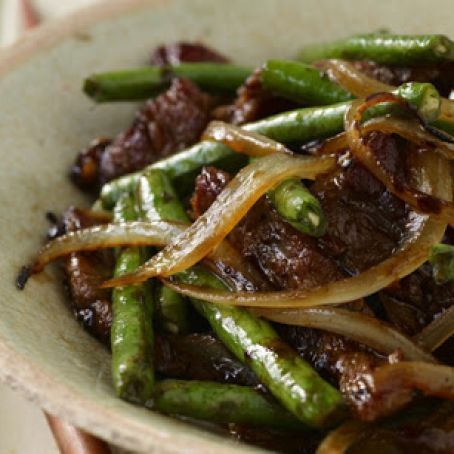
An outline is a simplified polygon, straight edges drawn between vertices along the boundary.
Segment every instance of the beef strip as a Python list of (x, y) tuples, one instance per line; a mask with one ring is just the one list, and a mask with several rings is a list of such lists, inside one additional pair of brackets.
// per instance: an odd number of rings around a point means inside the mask
[[(319, 198), (328, 218), (327, 234), (319, 240), (300, 233), (283, 220), (266, 197), (259, 200), (228, 237), (241, 253), (261, 270), (277, 289), (299, 289), (316, 287), (359, 272), (381, 261), (392, 254), (404, 231), (407, 209), (405, 205), (386, 191), (382, 185), (353, 158), (349, 165), (317, 179), (311, 190)], [(338, 384), (358, 418), (372, 420), (395, 411), (410, 400), (411, 393), (398, 389), (386, 396), (375, 396), (370, 376), (376, 366), (385, 363), (384, 359), (355, 343), (335, 334), (300, 327), (280, 326), (279, 333), (306, 359), (322, 374)], [(228, 180), (224, 173), (211, 168), (204, 171), (197, 180), (192, 203), (194, 213), (199, 214), (205, 211), (223, 188)], [(404, 165), (399, 141), (389, 136), (374, 134), (367, 139), (379, 160), (399, 178), (404, 178), (402, 169)], [(365, 310), (364, 305), (359, 308)]]
[(454, 62), (431, 65), (416, 66), (412, 67), (390, 66), (380, 65), (372, 61), (362, 60), (352, 62), (356, 68), (370, 77), (385, 83), (392, 85), (399, 85), (403, 83), (411, 81), (422, 82), (429, 82), (434, 84), (442, 96), (448, 97), (450, 93), (454, 88)]
[[(71, 296), (72, 306), (77, 319), (81, 322), (85, 329), (105, 344), (109, 345), (111, 321), (112, 323), (111, 290), (98, 288), (101, 283), (112, 276), (113, 264), (113, 255), (111, 251), (104, 250), (102, 251), (73, 253), (65, 259), (64, 266), (66, 280)], [(65, 231), (69, 232), (96, 225), (99, 221), (90, 218), (85, 211), (74, 208), (70, 208), (65, 212), (63, 220)]]
[(163, 158), (192, 144), (198, 140), (208, 121), (210, 108), (209, 97), (201, 92), (194, 84), (187, 80), (181, 79), (174, 79), (169, 89), (163, 94), (145, 104), (144, 108), (137, 113), (133, 125), (126, 131), (117, 136), (112, 143), (107, 147), (100, 160), (100, 179), (101, 183), (122, 175), (139, 170), (151, 163)]
[(107, 147), (111, 144), (111, 140), (106, 138), (97, 138), (87, 148), (77, 155), (76, 160), (70, 171), (70, 176), (72, 180), (79, 188), (89, 191), (99, 189), (99, 165), (101, 158)]
[(157, 372), (167, 377), (182, 379), (215, 381), (223, 383), (231, 383), (248, 386), (258, 386), (257, 378), (250, 368), (236, 359), (217, 338), (210, 334), (191, 334), (189, 335), (158, 335), (155, 344), (155, 360)]
[(224, 56), (216, 51), (200, 43), (181, 42), (177, 42), (157, 47), (152, 54), (151, 59), (151, 64), (160, 66), (171, 65), (177, 65), (185, 62), (189, 63), (194, 62), (228, 63), (228, 59)]

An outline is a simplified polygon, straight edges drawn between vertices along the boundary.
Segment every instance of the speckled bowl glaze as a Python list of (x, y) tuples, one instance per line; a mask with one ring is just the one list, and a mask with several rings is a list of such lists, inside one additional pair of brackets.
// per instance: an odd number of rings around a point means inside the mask
[(132, 0), (105, 3), (44, 27), (28, 35), (19, 44), (0, 53), (0, 187), (1, 193), (0, 216), (0, 286), (0, 378), (47, 410), (115, 444), (134, 451), (168, 453), (212, 453), (251, 452), (255, 450), (199, 428), (128, 404), (116, 398), (111, 387), (109, 353), (78, 326), (67, 306), (60, 281), (52, 268), (31, 280), (25, 291), (19, 292), (14, 285), (15, 274), (39, 246), (46, 228), (44, 212), (48, 210), (60, 211), (70, 204), (84, 205), (88, 202), (68, 181), (67, 172), (76, 152), (93, 137), (113, 134), (128, 125), (135, 106), (130, 104), (96, 106), (81, 93), (81, 80), (91, 72), (144, 64), (154, 45), (180, 39), (204, 41), (240, 63), (257, 64), (270, 57), (290, 57), (305, 43), (329, 39), (361, 31), (369, 31), (384, 27), (401, 32), (428, 32), (451, 33), (454, 13), (451, 0), (426, 2), (421, 0), (380, 1), (292, 0), (165, 0), (143, 1)]

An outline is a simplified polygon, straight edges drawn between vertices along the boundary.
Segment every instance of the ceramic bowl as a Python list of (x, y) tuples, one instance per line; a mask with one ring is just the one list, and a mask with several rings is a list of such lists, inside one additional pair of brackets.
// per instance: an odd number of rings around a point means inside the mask
[(181, 39), (201, 41), (213, 46), (239, 63), (255, 65), (270, 57), (292, 57), (303, 44), (386, 27), (404, 33), (452, 33), (453, 13), (451, 0), (426, 2), (421, 0), (380, 1), (290, 0), (155, 0), (151, 1), (112, 1), (89, 9), (58, 22), (51, 23), (27, 36), (18, 44), (0, 54), (0, 233), (1, 256), (0, 261), (0, 375), (2, 379), (47, 410), (117, 445), (140, 452), (179, 453), (184, 452), (211, 453), (251, 452), (253, 448), (238, 444), (202, 429), (131, 405), (116, 398), (111, 385), (109, 353), (80, 327), (69, 310), (58, 274), (52, 267), (31, 280), (23, 293), (14, 288), (14, 279), (19, 268), (40, 245), (47, 226), (44, 217), (46, 210), (60, 212), (70, 204), (86, 205), (88, 201), (68, 182), (67, 173), (76, 153), (93, 137), (114, 134), (127, 126), (135, 106), (130, 104), (95, 105), (81, 93), (81, 80), (92, 72), (145, 64), (153, 46)]

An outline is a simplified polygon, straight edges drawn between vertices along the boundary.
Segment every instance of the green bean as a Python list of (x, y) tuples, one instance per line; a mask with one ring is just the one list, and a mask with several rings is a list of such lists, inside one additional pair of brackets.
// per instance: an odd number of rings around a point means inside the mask
[(318, 200), (304, 185), (299, 179), (293, 178), (283, 182), (275, 189), (269, 192), (268, 194), (279, 214), (286, 220), (296, 229), (311, 236), (320, 237), (325, 233), (327, 224), (326, 218)]
[(127, 192), (133, 191), (142, 173), (150, 169), (157, 169), (165, 171), (174, 184), (177, 189), (179, 194), (183, 194), (192, 186), (194, 179), (201, 167), (205, 165), (214, 165), (228, 171), (235, 171), (245, 165), (247, 161), (246, 157), (232, 152), (229, 148), (219, 143), (207, 142), (201, 142), (189, 148), (157, 162), (147, 167), (142, 171), (126, 175), (115, 180), (110, 181), (103, 186), (100, 195), (103, 207), (106, 209), (112, 209), (121, 194)]
[[(136, 286), (127, 286), (114, 289), (112, 294), (113, 314), (111, 333), (112, 363), (112, 374), (114, 387), (118, 396), (129, 401), (137, 403), (146, 403), (151, 399), (154, 388), (154, 371), (152, 359), (153, 351), (153, 340), (152, 319), (153, 303), (149, 283)], [(121, 250), (117, 257), (114, 275), (117, 276), (132, 272), (146, 261), (144, 249), (132, 247)], [(114, 221), (119, 222), (130, 221), (138, 218), (133, 199), (125, 193), (118, 202), (114, 211)]]
[(157, 410), (167, 414), (179, 415), (217, 423), (232, 423), (279, 429), (304, 429), (304, 425), (292, 415), (271, 399), (250, 387), (231, 384), (221, 384), (213, 382), (199, 381), (165, 380), (157, 384), (154, 403)]
[(156, 316), (160, 325), (168, 332), (174, 334), (185, 334), (191, 332), (191, 327), (189, 309), (189, 303), (183, 296), (164, 286), (159, 286), (157, 289), (157, 294), (156, 301), (157, 305)]
[(267, 89), (275, 93), (292, 101), (299, 101), (309, 106), (314, 105), (327, 105), (353, 99), (352, 95), (330, 79), (326, 74), (312, 66), (300, 62), (285, 60), (270, 60), (265, 63), (261, 74), (263, 86)]
[(386, 33), (373, 33), (356, 35), (328, 43), (309, 45), (302, 49), (298, 56), (299, 60), (308, 63), (325, 58), (338, 58), (356, 60), (366, 59), (387, 65), (412, 65), (445, 62), (454, 60), (454, 43), (444, 35), (398, 35)]
[(437, 284), (442, 284), (454, 280), (454, 246), (447, 244), (438, 244), (433, 246), (429, 256), (429, 261), (432, 265), (433, 269), (433, 276)]
[(251, 69), (237, 65), (213, 63), (183, 63), (179, 65), (162, 67), (153, 66), (94, 74), (85, 80), (83, 89), (85, 93), (97, 102), (144, 100), (157, 95), (167, 88), (172, 75), (189, 79), (204, 90), (214, 93), (227, 94), (234, 94), (236, 90), (251, 73)]
[[(177, 196), (168, 178), (162, 170), (156, 169), (149, 169), (140, 178), (137, 187), (137, 193), (136, 195), (142, 220), (149, 221), (161, 220), (172, 221), (178, 221), (183, 219), (188, 221), (186, 213), (177, 198)], [(175, 334), (189, 332), (191, 324), (189, 311), (190, 307), (188, 303), (184, 297), (170, 289), (158, 285), (156, 291), (157, 316), (160, 322), (162, 327)]]
[[(304, 360), (281, 340), (269, 322), (255, 316), (248, 311), (238, 307), (214, 304), (192, 299), (191, 301), (199, 312), (207, 319), (216, 335), (239, 360), (248, 364), (260, 380), (281, 404), (307, 425), (315, 427), (325, 426), (335, 421), (341, 415), (342, 407), (342, 398), (339, 392), (321, 378), (317, 374)], [(195, 267), (177, 274), (176, 278), (183, 283), (213, 288), (226, 289), (225, 285), (215, 276), (199, 266)]]

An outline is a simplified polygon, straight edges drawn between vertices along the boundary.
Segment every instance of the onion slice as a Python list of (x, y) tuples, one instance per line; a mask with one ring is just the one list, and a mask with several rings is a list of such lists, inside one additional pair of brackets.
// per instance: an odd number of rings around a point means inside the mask
[(433, 351), (435, 350), (454, 334), (454, 306), (452, 306), (434, 320), (412, 339), (424, 348), (429, 351)]
[(327, 307), (328, 308), (317, 308), (281, 311), (273, 310), (266, 310), (256, 311), (260, 315), (274, 322), (320, 329), (345, 336), (370, 347), (381, 353), (391, 354), (397, 351), (402, 352), (406, 361), (420, 361), (434, 363), (438, 362), (432, 356), (420, 347), (413, 341), (384, 322), (365, 314), (344, 309)]
[(134, 273), (109, 280), (101, 286), (106, 287), (112, 287), (141, 282), (155, 276), (169, 276), (190, 267), (198, 262), (216, 248), (261, 196), (287, 178), (294, 177), (313, 179), (318, 175), (328, 171), (336, 165), (336, 159), (330, 156), (318, 157), (312, 157), (290, 156), (286, 154), (280, 153), (270, 155), (257, 160), (240, 170), (236, 176), (220, 194), (210, 208), (193, 223), (186, 231), (179, 235), (165, 248), (153, 257)]
[(236, 152), (244, 154), (253, 157), (260, 157), (267, 156), (274, 153), (284, 153), (293, 154), (284, 145), (260, 134), (247, 131), (237, 126), (219, 121), (212, 121), (208, 126), (202, 136), (202, 140), (221, 142)]
[(345, 454), (354, 443), (366, 436), (371, 428), (371, 426), (359, 421), (353, 421), (351, 420), (346, 422), (328, 434), (317, 448), (316, 454)]
[[(416, 210), (420, 212), (428, 212), (437, 217), (448, 222), (450, 225), (454, 225), (454, 204), (450, 202), (451, 194), (445, 200), (411, 187), (408, 184), (396, 181), (395, 176), (387, 172), (381, 165), (370, 148), (366, 144), (362, 136), (361, 127), (361, 120), (363, 112), (373, 105), (379, 103), (392, 101), (397, 101), (396, 96), (389, 94), (379, 94), (364, 102), (360, 100), (353, 102), (346, 115), (345, 120), (345, 128), (352, 154), (393, 194), (401, 199)], [(438, 157), (433, 154), (433, 158), (435, 161)], [(445, 163), (443, 163), (445, 167), (450, 167)]]
[(397, 388), (402, 389), (413, 389), (418, 390), (427, 395), (432, 396), (449, 399), (454, 399), (454, 368), (449, 366), (419, 362), (399, 362), (401, 363), (390, 364), (378, 367), (373, 371), (372, 375), (374, 386), (374, 392), (380, 395)]
[(164, 246), (171, 241), (172, 238), (184, 231), (188, 224), (161, 221), (145, 222), (134, 221), (136, 222), (115, 223), (99, 225), (67, 233), (47, 243), (39, 252), (29, 269), (31, 274), (35, 274), (41, 272), (47, 264), (61, 257), (80, 251), (91, 251), (106, 248), (129, 246)]

